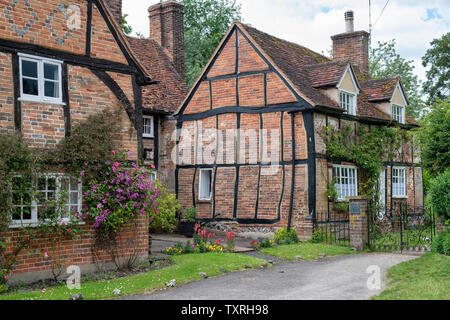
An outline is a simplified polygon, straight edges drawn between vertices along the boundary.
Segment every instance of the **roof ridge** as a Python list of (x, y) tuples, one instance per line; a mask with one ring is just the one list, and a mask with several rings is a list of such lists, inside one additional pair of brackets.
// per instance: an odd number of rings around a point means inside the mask
[(333, 61), (329, 58), (315, 51), (300, 44), (284, 39), (272, 35), (266, 32), (260, 30), (248, 24), (238, 21), (234, 22), (237, 24), (239, 24), (245, 27), (250, 28), (266, 35), (277, 40), (299, 47), (303, 49), (305, 49), (316, 55), (319, 55), (320, 57), (325, 59), (329, 61), (326, 62), (331, 62)]

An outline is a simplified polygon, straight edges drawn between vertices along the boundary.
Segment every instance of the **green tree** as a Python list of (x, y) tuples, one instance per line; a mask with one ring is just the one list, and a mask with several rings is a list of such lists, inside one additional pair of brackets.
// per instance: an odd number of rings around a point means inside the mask
[(127, 35), (129, 35), (131, 34), (133, 30), (131, 26), (129, 25), (127, 20), (128, 14), (124, 14), (122, 17), (122, 28), (123, 32)]
[(185, 54), (186, 76), (186, 82), (191, 87), (207, 63), (226, 32), (233, 21), (241, 19), (241, 5), (237, 5), (236, 0), (180, 0), (184, 7)]
[(437, 215), (441, 216), (445, 219), (449, 219), (450, 215), (449, 211), (450, 199), (450, 167), (431, 181), (430, 191), (428, 200), (431, 204)]
[(423, 85), (423, 90), (428, 96), (428, 103), (430, 104), (436, 101), (437, 98), (444, 99), (450, 96), (450, 31), (438, 39), (435, 39), (430, 43), (431, 47), (426, 53), (422, 59), (422, 63), (424, 67), (430, 67), (426, 74), (427, 80)]
[(418, 135), (421, 147), (421, 155), (423, 167), (429, 170), (430, 174), (434, 177), (444, 172), (450, 165), (450, 97), (445, 100), (438, 99), (436, 103), (430, 107), (430, 111), (424, 118), (421, 123), (421, 127)]
[(371, 48), (369, 58), (369, 73), (371, 78), (376, 79), (388, 78), (397, 76), (401, 77), (410, 104), (407, 108), (408, 114), (415, 118), (419, 118), (423, 109), (425, 106), (421, 96), (421, 83), (414, 71), (413, 61), (404, 59), (396, 51), (395, 44), (395, 38), (390, 41), (384, 42), (378, 42), (377, 47)]

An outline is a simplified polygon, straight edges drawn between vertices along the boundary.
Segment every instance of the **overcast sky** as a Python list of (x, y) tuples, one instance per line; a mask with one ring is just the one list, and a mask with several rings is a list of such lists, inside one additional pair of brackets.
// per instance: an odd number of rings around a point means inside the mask
[[(331, 35), (345, 32), (344, 12), (351, 8), (355, 14), (355, 30), (369, 30), (369, 0), (237, 0), (242, 6), (242, 17), (244, 22), (272, 35), (300, 44), (320, 53), (331, 48)], [(416, 73), (423, 82), (425, 78), (425, 71), (421, 64), (421, 60), (433, 38), (437, 38), (450, 31), (450, 0), (372, 0), (372, 23), (375, 24), (372, 35), (372, 44), (382, 41), (387, 41), (395, 38), (397, 52), (403, 57), (414, 62)], [(133, 33), (138, 32), (147, 37), (149, 33), (148, 13), (146, 8), (161, 1), (157, 0), (123, 0), (123, 12), (129, 15), (128, 22), (133, 28)], [(384, 12), (380, 15), (382, 10), (387, 2)]]

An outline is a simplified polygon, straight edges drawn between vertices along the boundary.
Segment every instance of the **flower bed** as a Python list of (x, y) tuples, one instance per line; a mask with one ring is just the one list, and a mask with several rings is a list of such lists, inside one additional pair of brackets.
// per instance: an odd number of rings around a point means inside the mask
[(178, 242), (175, 246), (169, 247), (161, 252), (170, 255), (178, 255), (192, 253), (201, 253), (214, 252), (218, 253), (229, 252), (234, 252), (236, 234), (233, 232), (226, 232), (226, 239), (217, 238), (215, 233), (211, 233), (206, 230), (201, 228), (200, 224), (196, 224), (194, 228), (193, 243), (191, 243), (189, 239), (184, 245), (182, 242)]

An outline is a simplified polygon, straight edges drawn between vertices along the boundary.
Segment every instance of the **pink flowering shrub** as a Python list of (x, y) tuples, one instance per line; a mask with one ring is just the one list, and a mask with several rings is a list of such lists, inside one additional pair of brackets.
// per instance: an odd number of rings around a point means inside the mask
[(80, 218), (84, 221), (89, 221), (93, 222), (93, 227), (106, 233), (114, 233), (135, 218), (147, 212), (151, 212), (156, 213), (157, 209), (158, 199), (160, 192), (156, 184), (150, 177), (151, 171), (139, 167), (133, 163), (131, 168), (115, 162), (112, 164), (108, 163), (109, 165), (99, 180), (92, 181), (85, 189), (83, 196), (86, 204), (83, 208)]

